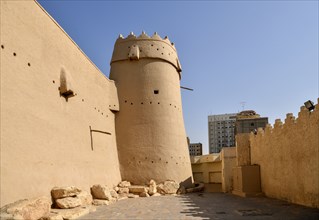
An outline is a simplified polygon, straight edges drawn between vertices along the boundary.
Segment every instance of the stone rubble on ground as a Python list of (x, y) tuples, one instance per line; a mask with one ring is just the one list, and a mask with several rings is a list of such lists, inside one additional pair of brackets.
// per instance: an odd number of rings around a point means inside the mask
[(91, 209), (89, 206), (85, 207), (86, 206), (80, 206), (82, 207), (78, 207), (70, 209), (52, 209), (51, 212), (52, 214), (56, 214), (56, 217), (61, 216), (63, 220), (64, 219), (74, 219), (78, 218), (82, 216), (90, 213)]
[(103, 185), (98, 184), (91, 186), (91, 192), (94, 199), (101, 199), (110, 200), (108, 201), (112, 200), (112, 195), (111, 195), (109, 187), (107, 185)]
[(76, 197), (65, 197), (67, 198), (56, 199), (55, 202), (58, 208), (65, 209), (75, 208), (76, 207), (81, 206), (81, 199), (80, 199)]
[(81, 205), (84, 206), (88, 205), (92, 205), (93, 199), (92, 195), (86, 191), (81, 191), (77, 196), (76, 194), (76, 198), (79, 198), (81, 201)]
[(113, 189), (117, 192), (119, 192), (119, 189), (121, 189), (117, 186), (116, 185)]
[(158, 184), (157, 187), (157, 191), (162, 194), (176, 194), (176, 193), (180, 186), (177, 182), (170, 180), (168, 180), (163, 183)]
[(72, 197), (77, 195), (82, 191), (78, 188), (73, 186), (69, 186), (65, 187), (54, 187), (51, 191), (51, 195), (53, 199), (59, 199), (67, 197)]
[(123, 181), (119, 183), (118, 186), (123, 188), (127, 188), (127, 187), (131, 186), (131, 183), (127, 181)]
[(1, 208), (0, 217), (2, 219), (29, 219), (52, 220), (76, 219), (91, 212), (97, 211), (95, 206), (109, 205), (117, 201), (130, 198), (170, 195), (183, 194), (187, 192), (192, 192), (204, 189), (203, 188), (202, 184), (196, 185), (196, 187), (187, 189), (176, 182), (171, 180), (164, 181), (163, 183), (156, 184), (155, 180), (150, 180), (148, 186), (136, 185), (131, 185), (131, 183), (127, 181), (122, 181), (117, 186), (110, 188), (106, 185), (95, 184), (91, 188), (91, 194), (74, 186), (58, 187), (54, 187), (51, 191), (52, 200), (55, 208), (51, 209), (52, 201), (46, 197), (41, 197), (30, 199), (20, 200), (14, 203), (9, 204)]
[(154, 180), (150, 180), (148, 192), (149, 195), (155, 195), (153, 194), (157, 193), (157, 189), (156, 182)]
[(116, 199), (118, 199), (119, 195), (118, 194), (114, 189), (111, 189), (110, 192), (111, 196)]
[(118, 194), (128, 194), (129, 192), (129, 188), (119, 188)]
[(13, 215), (5, 212), (1, 212), (0, 215), (0, 219), (3, 220), (10, 220), (14, 219)]
[(163, 185), (164, 187), (163, 183), (161, 183), (157, 185), (157, 192), (163, 195), (165, 195), (165, 190), (164, 192)]
[(1, 208), (1, 219), (6, 219), (4, 218), (11, 219), (39, 219), (42, 217), (48, 216), (50, 212), (51, 204), (51, 200), (47, 197), (38, 197), (36, 198), (20, 200), (16, 202), (7, 205)]
[(49, 216), (45, 217), (43, 217), (39, 220), (64, 220), (62, 216), (63, 215), (61, 215), (57, 213), (53, 213), (51, 209), (50, 215), (49, 213)]
[(51, 192), (52, 199), (54, 203), (54, 209), (52, 209), (48, 217), (41, 219), (46, 220), (53, 220), (70, 219), (74, 219), (89, 213), (89, 212), (93, 212), (97, 209), (92, 206), (93, 198), (91, 194), (78, 188), (74, 186), (69, 186), (65, 187), (54, 187)]
[(93, 205), (97, 206), (106, 205), (110, 205), (112, 202), (108, 200), (96, 199), (93, 200)]
[(147, 187), (138, 185), (133, 185), (129, 187), (129, 193), (138, 194), (145, 192), (148, 192)]

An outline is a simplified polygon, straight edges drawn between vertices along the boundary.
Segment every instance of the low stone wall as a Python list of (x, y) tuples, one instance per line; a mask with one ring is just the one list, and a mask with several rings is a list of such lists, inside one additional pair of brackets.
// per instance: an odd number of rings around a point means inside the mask
[(292, 114), (288, 114), (283, 124), (278, 118), (273, 126), (267, 125), (264, 132), (261, 128), (256, 135), (251, 134), (250, 140), (251, 144), (251, 163), (260, 165), (262, 191), (268, 196), (311, 207), (319, 208), (319, 117), (319, 104), (317, 104), (314, 110), (310, 112), (305, 107), (301, 107), (297, 120)]

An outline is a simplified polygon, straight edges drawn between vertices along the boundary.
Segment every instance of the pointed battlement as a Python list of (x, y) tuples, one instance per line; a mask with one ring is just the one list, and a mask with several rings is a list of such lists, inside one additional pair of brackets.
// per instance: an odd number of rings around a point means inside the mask
[[(319, 164), (318, 160), (319, 152), (318, 148), (319, 144), (319, 98), (314, 110), (310, 111), (304, 106), (301, 107), (296, 119), (292, 113), (287, 113), (283, 123), (280, 119), (276, 119), (273, 128), (270, 124), (266, 125), (264, 133), (260, 128), (255, 136), (252, 132), (250, 135), (251, 163), (260, 165), (261, 172), (262, 188), (266, 196), (282, 199), (304, 205), (315, 207), (319, 207), (318, 192), (318, 185), (308, 183), (318, 183), (318, 170)], [(295, 179), (299, 179), (296, 185)], [(305, 195), (305, 189), (308, 189)]]
[(170, 46), (176, 51), (176, 49), (173, 42), (172, 43), (166, 35), (164, 38), (161, 38), (159, 34), (156, 32), (151, 36), (147, 35), (143, 30), (142, 33), (138, 36), (136, 36), (132, 31), (125, 39), (122, 34), (120, 34), (116, 42), (117, 43), (121, 43), (126, 41), (137, 40), (151, 40), (162, 41), (169, 45)]
[[(160, 59), (165, 61), (171, 64), (175, 67), (181, 78), (181, 73), (182, 69), (179, 61), (176, 49), (174, 45), (166, 35), (163, 39), (156, 31), (152, 36), (147, 35), (144, 31), (137, 37), (132, 31), (125, 39), (121, 33), (115, 43), (113, 54), (111, 60), (111, 64), (115, 62), (127, 60), (133, 61), (137, 61), (141, 59), (145, 59), (149, 58), (154, 59)], [(138, 47), (138, 51), (136, 50)]]
[(284, 123), (280, 119), (276, 119), (273, 127), (269, 124), (266, 125), (265, 130), (264, 132), (260, 132), (258, 131), (257, 135), (252, 135), (251, 134), (251, 138), (258, 137), (258, 135), (263, 135), (265, 134), (267, 136), (274, 132), (277, 133), (276, 131), (280, 132), (282, 128), (283, 129), (291, 129), (293, 125), (294, 126), (298, 126), (299, 127), (304, 126), (304, 124), (315, 122), (319, 119), (319, 99), (318, 97), (317, 103), (314, 110), (310, 112), (305, 106), (301, 106), (298, 114), (298, 118), (295, 118), (292, 113), (287, 113), (285, 118)]

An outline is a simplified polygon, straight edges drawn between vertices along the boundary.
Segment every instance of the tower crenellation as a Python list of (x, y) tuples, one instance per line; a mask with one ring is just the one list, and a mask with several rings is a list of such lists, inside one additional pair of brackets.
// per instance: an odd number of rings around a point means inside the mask
[(173, 42), (171, 42), (167, 36), (162, 39), (156, 31), (152, 36), (148, 36), (144, 31), (138, 36), (137, 36), (132, 32), (125, 38), (120, 34), (115, 44), (113, 53), (111, 61), (111, 64), (115, 62), (126, 60), (137, 60), (147, 58), (160, 59), (165, 61), (171, 64), (175, 67), (181, 78), (181, 71), (182, 71), (177, 52)]

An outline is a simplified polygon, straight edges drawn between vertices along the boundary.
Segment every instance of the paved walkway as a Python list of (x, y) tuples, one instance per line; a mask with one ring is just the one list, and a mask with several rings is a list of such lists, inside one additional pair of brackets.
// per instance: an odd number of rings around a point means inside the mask
[(83, 220), (108, 219), (243, 219), (247, 220), (256, 219), (281, 219), (288, 220), (292, 219), (319, 220), (319, 209), (312, 209), (278, 200), (263, 197), (257, 198), (243, 198), (229, 194), (217, 193), (194, 193), (185, 195), (173, 196), (168, 196), (141, 198), (121, 200), (109, 206), (98, 207), (96, 212), (87, 215), (79, 218)]

